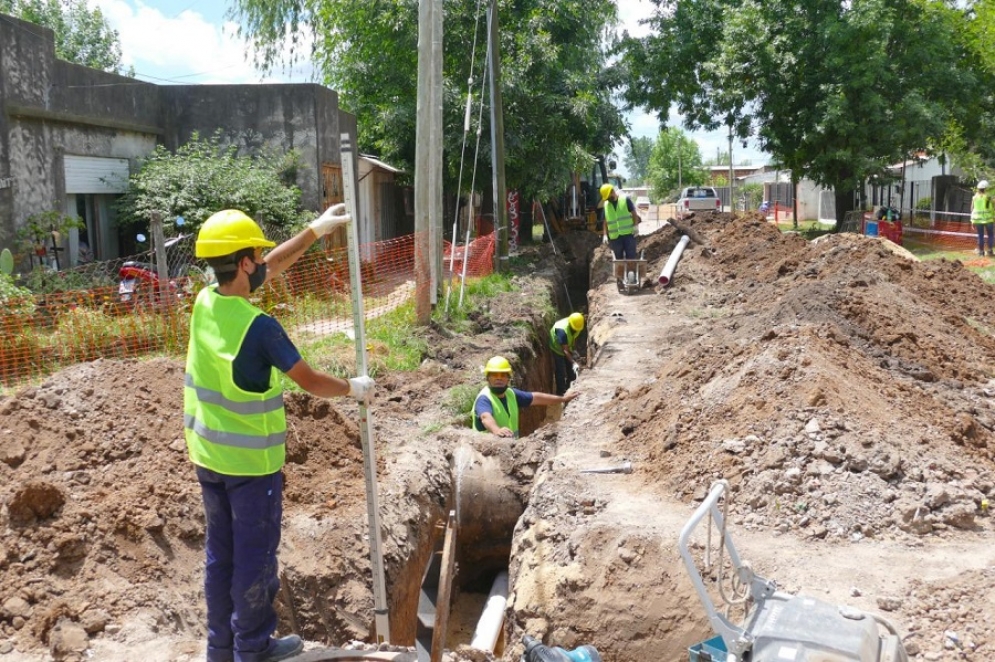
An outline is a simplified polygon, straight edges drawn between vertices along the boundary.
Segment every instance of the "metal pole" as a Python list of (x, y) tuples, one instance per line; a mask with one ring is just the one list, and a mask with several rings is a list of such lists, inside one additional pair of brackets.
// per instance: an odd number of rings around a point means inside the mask
[[(368, 408), (365, 401), (359, 401), (359, 428), (363, 453), (369, 527), (370, 553), (374, 599), (375, 626), (378, 643), (390, 643), (389, 614), (386, 595), (376, 473), (377, 468), (375, 446)], [(351, 138), (348, 133), (341, 133), (341, 161), (346, 209), (354, 221), (347, 226), (347, 233), (357, 370), (358, 375), (365, 377), (368, 373), (365, 336), (365, 318), (363, 309), (361, 267), (358, 236), (354, 160)]]
[(729, 134), (728, 138), (729, 142), (729, 184), (730, 206), (730, 213), (734, 213), (735, 209), (734, 208), (734, 179), (733, 156), (733, 128), (730, 122), (729, 129)]

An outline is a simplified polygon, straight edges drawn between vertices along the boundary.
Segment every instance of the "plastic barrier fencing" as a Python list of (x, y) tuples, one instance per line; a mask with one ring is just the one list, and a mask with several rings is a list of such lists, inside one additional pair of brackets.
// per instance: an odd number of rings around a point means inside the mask
[[(188, 342), (189, 316), (196, 295), (206, 284), (207, 264), (190, 258), (184, 269), (161, 288), (155, 280), (135, 278), (129, 286), (122, 289), (121, 262), (82, 266), (77, 270), (47, 273), (46, 293), (18, 298), (0, 295), (3, 311), (0, 316), (0, 384), (5, 387), (55, 372), (67, 366), (100, 358), (130, 358), (155, 353), (183, 356)], [(281, 322), (295, 344), (313, 337), (351, 330), (353, 326), (348, 251), (343, 247), (327, 248), (318, 243), (290, 269), (250, 297), (252, 302)], [(364, 313), (367, 320), (374, 319), (411, 300), (417, 294), (414, 273), (415, 235), (360, 246)], [(457, 249), (458, 275), (465, 259), (468, 277), (485, 276), (493, 270), (494, 236), (489, 234)], [(452, 246), (445, 244), (447, 278)], [(101, 273), (101, 277), (90, 277), (88, 272)]]

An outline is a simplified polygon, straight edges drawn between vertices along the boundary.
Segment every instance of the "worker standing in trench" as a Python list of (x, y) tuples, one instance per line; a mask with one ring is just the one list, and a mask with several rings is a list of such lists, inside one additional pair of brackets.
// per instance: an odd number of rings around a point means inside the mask
[(519, 437), (519, 410), (534, 405), (566, 404), (577, 396), (576, 392), (563, 395), (556, 395), (539, 392), (529, 392), (509, 387), (512, 374), (512, 369), (508, 360), (501, 356), (496, 356), (487, 361), (484, 369), (487, 385), (479, 393), (474, 403), (473, 413), (473, 425), (475, 430), (482, 432), (489, 432), (500, 437)]
[[(627, 195), (619, 195), (613, 185), (605, 183), (601, 186), (599, 190), (602, 201), (605, 221), (603, 235), (603, 243), (609, 244), (616, 260), (629, 259), (637, 259), (636, 228), (641, 221), (633, 202)], [(624, 267), (620, 276), (618, 264), (615, 264), (615, 279), (620, 282), (625, 278)]]
[[(217, 285), (202, 289), (193, 305), (184, 389), (184, 421), (187, 446), (202, 490), (206, 523), (204, 588), (207, 607), (207, 662), (274, 662), (296, 656), (304, 647), (297, 635), (274, 638), (278, 618), (272, 604), (279, 588), (277, 553), (281, 534), (283, 477), (287, 425), (278, 368), (306, 391), (318, 397), (350, 396), (362, 402), (375, 383), (367, 375), (346, 380), (314, 370), (301, 356), (279, 322), (248, 302), (249, 295), (292, 265), (319, 238), (351, 220), (342, 204), (331, 207), (300, 233), (279, 245), (267, 240), (255, 221), (239, 210), (218, 211), (204, 222), (196, 239), (195, 257), (204, 258), (217, 274)], [(277, 246), (263, 258), (262, 249)]]
[(556, 386), (556, 394), (561, 396), (566, 393), (572, 383), (577, 377), (580, 367), (573, 353), (575, 342), (585, 326), (584, 316), (580, 313), (575, 312), (567, 317), (557, 321), (550, 330), (550, 347), (553, 353), (554, 371)]

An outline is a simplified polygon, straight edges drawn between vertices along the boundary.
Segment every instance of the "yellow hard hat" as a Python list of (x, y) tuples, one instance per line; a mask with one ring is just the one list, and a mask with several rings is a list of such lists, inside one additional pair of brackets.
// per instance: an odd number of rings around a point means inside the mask
[(505, 357), (499, 356), (495, 356), (487, 361), (484, 370), (485, 375), (492, 373), (506, 373), (510, 375), (513, 371), (509, 362)]
[(602, 201), (607, 200), (614, 189), (613, 185), (607, 183), (600, 186), (600, 195)]
[(574, 331), (579, 331), (583, 330), (585, 325), (585, 321), (584, 316), (580, 313), (575, 312), (570, 315), (568, 319), (569, 320), (569, 324)]
[(243, 211), (228, 209), (217, 212), (209, 217), (200, 228), (195, 245), (195, 257), (200, 258), (209, 258), (226, 256), (245, 248), (266, 248), (275, 247), (275, 243), (266, 239), (259, 225)]

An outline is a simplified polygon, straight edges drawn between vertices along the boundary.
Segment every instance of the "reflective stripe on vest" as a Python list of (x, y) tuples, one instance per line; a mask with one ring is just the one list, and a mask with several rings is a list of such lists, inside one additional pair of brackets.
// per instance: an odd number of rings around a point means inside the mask
[(982, 194), (978, 193), (972, 199), (971, 224), (981, 224), (992, 223), (995, 218), (995, 213), (993, 213), (992, 200), (987, 194)]
[[(519, 430), (519, 413), (516, 395), (510, 387), (506, 390), (506, 397), (502, 399), (492, 393), (486, 385), (478, 394), (473, 403), (482, 395), (488, 397), (492, 407), (492, 414), (498, 427), (510, 429), (517, 438)], [(474, 429), (477, 429), (477, 424), (482, 422), (475, 412), (475, 405), (473, 414), (474, 422)], [(507, 412), (504, 406), (503, 402), (507, 402)], [(485, 426), (483, 431), (488, 431)]]
[(194, 305), (184, 387), (184, 426), (189, 455), (192, 463), (222, 474), (254, 476), (272, 474), (281, 469), (285, 461), (286, 421), (281, 388), (276, 368), (272, 370), (269, 389), (264, 393), (245, 392), (234, 383), (232, 364), (241, 347), (252, 321), (263, 312), (241, 297), (220, 295), (212, 286), (201, 291)]
[(626, 195), (618, 195), (616, 203), (606, 201), (604, 207), (608, 237), (613, 240), (620, 236), (629, 235), (633, 234), (634, 225), (632, 215), (628, 208), (628, 199)]
[(561, 329), (566, 333), (567, 339), (567, 346), (572, 351), (576, 339), (580, 332), (574, 330), (569, 324), (569, 318), (565, 318), (556, 322), (550, 330), (550, 346), (554, 353), (561, 356), (564, 356), (561, 345), (558, 341), (556, 331)]

